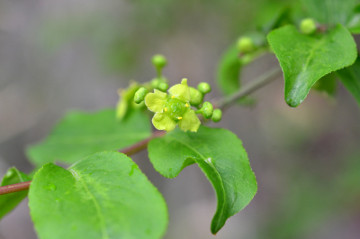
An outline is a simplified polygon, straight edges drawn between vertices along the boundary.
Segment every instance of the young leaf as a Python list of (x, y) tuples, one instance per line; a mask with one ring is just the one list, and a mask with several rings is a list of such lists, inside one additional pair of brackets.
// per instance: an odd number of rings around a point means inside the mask
[(138, 111), (132, 111), (128, 117), (120, 122), (116, 120), (115, 111), (111, 110), (105, 110), (94, 113), (73, 112), (66, 115), (55, 128), (47, 139), (41, 143), (28, 148), (27, 153), (30, 159), (35, 165), (40, 166), (49, 162), (60, 161), (68, 163), (72, 163), (88, 155), (105, 150), (118, 150), (133, 144), (150, 136), (151, 130), (148, 118)]
[(150, 182), (133, 161), (125, 155), (117, 152), (104, 152), (92, 155), (87, 158), (76, 163), (67, 170), (50, 163), (43, 166), (35, 175), (30, 187), (29, 196), (29, 203), (30, 211), (39, 239), (75, 239), (84, 238), (88, 239), (111, 238), (161, 238), (166, 229), (168, 219), (166, 203), (158, 191)]
[(309, 15), (314, 18), (321, 23), (328, 24), (332, 25), (340, 23), (342, 24), (346, 24), (358, 0), (302, 0), (303, 5)]
[(179, 130), (176, 130), (167, 134), (163, 137), (154, 139), (149, 143), (148, 149), (150, 159), (155, 169), (161, 174), (166, 177), (172, 178), (177, 176), (185, 167), (196, 162), (201, 169), (212, 184), (216, 193), (218, 202), (216, 212), (212, 220), (211, 228), (211, 232), (215, 234), (222, 228), (228, 218), (243, 209), (253, 198), (257, 189), (257, 185), (255, 176), (250, 166), (247, 155), (240, 140), (232, 133), (224, 129), (219, 129), (209, 128), (202, 126), (197, 133), (186, 133)]
[[(27, 195), (28, 191), (19, 191), (21, 192), (17, 192), (8, 194), (0, 195), (0, 219), (15, 208)], [(28, 176), (18, 170), (14, 167), (11, 167), (4, 176), (1, 183), (1, 186), (4, 186), (17, 183), (24, 182), (31, 180)]]
[(331, 73), (323, 77), (314, 84), (313, 89), (320, 92), (324, 92), (328, 95), (333, 97), (335, 95), (336, 91), (337, 84), (336, 77), (335, 73)]
[(236, 44), (235, 44), (230, 47), (229, 48), (222, 57), (219, 64), (218, 68), (217, 77), (217, 83), (220, 89), (223, 93), (224, 95), (228, 95), (240, 88), (240, 74), (242, 65), (241, 65), (239, 57), (239, 53)]
[(347, 89), (354, 97), (360, 106), (360, 58), (357, 58), (355, 64), (349, 67), (344, 69), (337, 72), (337, 74), (341, 81)]
[(343, 26), (337, 25), (335, 28), (324, 34), (312, 36), (302, 34), (293, 26), (286, 26), (271, 32), (268, 36), (268, 41), (280, 63), (280, 65), (284, 73), (285, 87), (285, 101), (292, 107), (296, 107), (305, 99), (311, 88), (320, 78), (328, 74), (353, 64), (357, 56), (356, 45), (352, 36)]

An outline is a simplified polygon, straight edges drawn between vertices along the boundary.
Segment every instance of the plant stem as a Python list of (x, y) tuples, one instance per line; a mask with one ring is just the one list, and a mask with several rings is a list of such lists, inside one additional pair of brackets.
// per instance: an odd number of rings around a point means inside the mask
[[(275, 69), (270, 71), (242, 87), (241, 89), (228, 97), (220, 100), (214, 104), (216, 108), (225, 109), (234, 103), (239, 99), (248, 95), (260, 88), (271, 82), (277, 78), (276, 76), (281, 72), (279, 67)], [(157, 137), (162, 137), (167, 133), (164, 131), (155, 131), (151, 136), (133, 145), (119, 151), (120, 152), (125, 154), (129, 156), (134, 154), (145, 149), (149, 141)], [(24, 182), (5, 186), (0, 187), (0, 195), (21, 191), (29, 189), (31, 181)]]
[(214, 103), (214, 106), (223, 110), (227, 108), (238, 100), (250, 94), (266, 85), (271, 82), (277, 79), (278, 74), (282, 72), (281, 71), (280, 68), (276, 68), (262, 75), (258, 78), (245, 85), (236, 92), (229, 96), (219, 100), (219, 101)]
[[(145, 149), (149, 141), (154, 138), (163, 136), (167, 132), (163, 131), (155, 131), (151, 136), (133, 145), (128, 147), (118, 151), (129, 156), (134, 154)], [(17, 192), (25, 190), (28, 190), (30, 185), (31, 181), (26, 181), (28, 182), (22, 182), (20, 183), (3, 186), (0, 187), (0, 195)]]
[(23, 182), (15, 184), (4, 186), (0, 187), (0, 195), (5, 194), (21, 191), (26, 190), (29, 188), (31, 181), (26, 181), (28, 182)]

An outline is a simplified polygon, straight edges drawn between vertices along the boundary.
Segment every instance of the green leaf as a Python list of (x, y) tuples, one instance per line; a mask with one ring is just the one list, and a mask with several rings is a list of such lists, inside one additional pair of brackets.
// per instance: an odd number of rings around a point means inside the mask
[(302, 0), (303, 5), (309, 15), (314, 18), (321, 23), (333, 25), (338, 23), (345, 24), (347, 23), (356, 4), (359, 0)]
[(351, 33), (356, 34), (360, 34), (360, 4), (356, 6), (353, 12), (352, 16), (346, 26), (348, 26), (347, 27)]
[[(0, 195), (0, 219), (15, 208), (27, 195), (28, 191), (26, 190), (27, 191), (22, 191), (8, 194)], [(18, 183), (23, 182), (29, 181), (31, 179), (28, 176), (18, 170), (14, 167), (11, 167), (4, 176), (1, 183), (1, 186), (4, 186)]]
[(263, 32), (267, 33), (274, 29), (289, 23), (291, 22), (291, 20), (290, 16), (291, 10), (289, 6), (284, 6), (284, 2), (272, 2), (274, 1), (266, 3), (263, 7), (262, 7), (257, 15), (255, 20), (257, 28), (261, 29)]
[(164, 199), (158, 191), (150, 182), (133, 161), (125, 155), (117, 152), (103, 152), (92, 155), (87, 158), (76, 163), (67, 170), (50, 163), (43, 166), (34, 176), (29, 193), (29, 203), (30, 211), (39, 239), (77, 239), (82, 238), (91, 239), (124, 238), (128, 239), (147, 238), (161, 238), (166, 229), (168, 220), (167, 209)]
[(355, 64), (349, 67), (344, 69), (337, 72), (337, 74), (341, 81), (347, 89), (353, 96), (356, 100), (360, 107), (360, 58), (357, 58)]
[(293, 26), (286, 26), (271, 32), (268, 36), (268, 41), (280, 63), (280, 65), (284, 73), (285, 87), (285, 100), (290, 106), (295, 107), (299, 105), (306, 97), (312, 87), (319, 79), (328, 74), (353, 64), (357, 56), (356, 45), (352, 36), (343, 26), (337, 25), (335, 28), (324, 34), (310, 36), (299, 33), (297, 29)]
[[(235, 43), (234, 45), (230, 46), (224, 54), (221, 59), (218, 66), (217, 73), (217, 83), (221, 91), (225, 95), (230, 95), (240, 89), (241, 85), (240, 77), (242, 68), (244, 64), (241, 62), (243, 61), (248, 63), (255, 59), (259, 54), (259, 52), (252, 53), (250, 54), (246, 54), (243, 59), (240, 58), (238, 50)], [(237, 102), (242, 105), (253, 105), (255, 102), (255, 100), (248, 97), (245, 97), (238, 100)]]
[(239, 55), (236, 45), (236, 44), (233, 45), (229, 47), (229, 48), (224, 54), (221, 59), (219, 63), (217, 74), (217, 83), (220, 89), (223, 93), (224, 95), (228, 95), (235, 92), (236, 90), (240, 88), (240, 74), (242, 66), (240, 62)]
[(151, 140), (148, 147), (149, 157), (155, 169), (161, 174), (166, 177), (172, 178), (177, 176), (181, 172), (183, 168), (196, 162), (201, 169), (212, 184), (216, 193), (218, 202), (217, 209), (212, 221), (211, 228), (211, 232), (215, 234), (222, 228), (228, 218), (243, 209), (253, 198), (256, 192), (257, 188), (256, 178), (250, 166), (247, 155), (240, 140), (234, 134), (227, 130), (210, 128), (202, 126), (197, 133), (186, 133), (179, 130), (176, 130), (167, 134), (163, 137)]
[(334, 72), (323, 77), (314, 84), (313, 89), (320, 92), (323, 92), (332, 97), (335, 96), (337, 85), (336, 76)]
[(47, 138), (43, 142), (28, 148), (27, 153), (32, 162), (36, 165), (39, 166), (49, 162), (59, 161), (67, 163), (73, 163), (82, 158), (93, 153), (108, 150), (118, 150), (124, 148), (142, 140), (150, 136), (151, 130), (149, 120), (145, 115), (138, 111), (131, 111), (131, 114), (120, 122), (116, 120), (115, 111), (111, 110), (105, 110), (94, 113), (72, 112), (67, 114), (58, 124)]

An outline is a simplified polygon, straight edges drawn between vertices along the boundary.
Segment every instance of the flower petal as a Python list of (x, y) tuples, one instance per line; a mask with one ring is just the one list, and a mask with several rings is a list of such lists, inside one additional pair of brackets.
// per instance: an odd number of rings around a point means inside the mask
[(166, 113), (156, 113), (152, 119), (152, 122), (155, 128), (159, 130), (161, 130), (172, 131), (176, 126), (176, 122), (169, 117)]
[(148, 93), (145, 98), (145, 104), (150, 111), (157, 113), (163, 112), (163, 108), (165, 107), (166, 102), (167, 94), (155, 89), (154, 92), (155, 93)]
[(171, 87), (169, 90), (170, 95), (175, 97), (185, 102), (189, 102), (190, 100), (190, 90), (187, 84), (187, 79), (183, 79), (181, 83), (182, 84), (177, 84)]
[(188, 110), (183, 116), (183, 117), (179, 122), (179, 126), (181, 130), (185, 131), (185, 132), (189, 130), (193, 132), (197, 132), (198, 128), (199, 128), (201, 123), (194, 110)]

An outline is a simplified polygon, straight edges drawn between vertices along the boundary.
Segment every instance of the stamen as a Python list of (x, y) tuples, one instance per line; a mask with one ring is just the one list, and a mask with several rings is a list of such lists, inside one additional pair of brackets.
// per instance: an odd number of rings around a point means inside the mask
[(174, 97), (176, 96), (171, 96), (172, 99), (176, 98)]
[(186, 102), (185, 107), (189, 107), (189, 104), (187, 103)]
[(168, 111), (167, 107), (165, 107), (164, 110), (166, 113)]
[(178, 120), (180, 120), (184, 117), (177, 117)]

